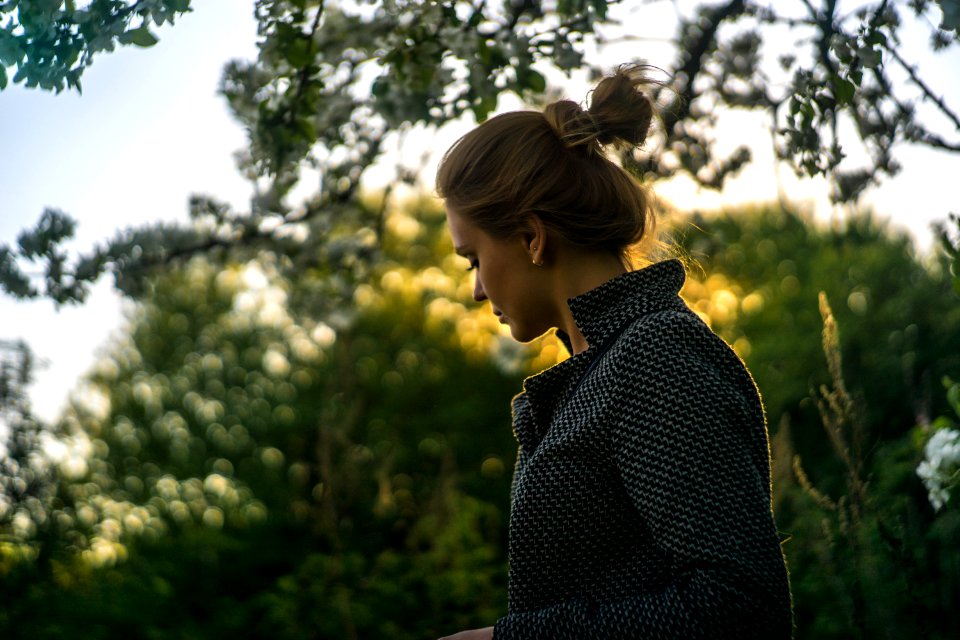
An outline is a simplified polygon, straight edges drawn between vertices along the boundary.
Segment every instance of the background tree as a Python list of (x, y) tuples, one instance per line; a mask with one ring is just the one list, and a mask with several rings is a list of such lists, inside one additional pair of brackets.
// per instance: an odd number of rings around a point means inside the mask
[(6, 0), (0, 4), (0, 17), (4, 23), (0, 30), (0, 91), (7, 87), (9, 80), (7, 68), (16, 67), (12, 83), (23, 82), (27, 87), (59, 92), (66, 88), (82, 89), (80, 79), (84, 70), (91, 65), (95, 54), (104, 51), (113, 51), (117, 45), (153, 46), (158, 40), (149, 27), (174, 22), (175, 18), (190, 10), (190, 0), (94, 0), (78, 4), (75, 0)]
[[(0, 253), (0, 280), (7, 292), (22, 298), (46, 296), (61, 304), (83, 300), (90, 283), (109, 269), (119, 289), (140, 302), (128, 335), (91, 380), (99, 402), (76, 404), (53, 433), (74, 447), (64, 459), (43, 458), (39, 434), (19, 391), (1, 396), (23, 434), (10, 450), (6, 505), (28, 505), (0, 515), (0, 635), (121, 637), (417, 637), (490, 622), (503, 608), (505, 505), (514, 445), (508, 429), (507, 401), (523, 375), (561, 357), (551, 341), (532, 354), (500, 343), (490, 319), (465, 310), (470, 288), (442, 236), (437, 208), (421, 205), (403, 212), (395, 190), (364, 194), (364, 173), (416, 127), (489, 114), (504, 91), (535, 99), (555, 73), (592, 69), (588, 49), (627, 2), (504, 3), (392, 2), (327, 5), (309, 0), (261, 0), (255, 4), (261, 39), (259, 60), (228, 64), (220, 89), (251, 136), (239, 166), (256, 187), (250, 211), (238, 212), (212, 198), (193, 198), (190, 223), (129, 230), (75, 260), (63, 248), (76, 224), (54, 209)], [(955, 512), (933, 513), (917, 475), (923, 417), (948, 411), (936, 379), (956, 370), (957, 310), (942, 263), (928, 264), (904, 240), (865, 217), (828, 230), (788, 211), (773, 210), (700, 219), (705, 235), (690, 234), (682, 243), (704, 267), (704, 278), (691, 278), (685, 295), (747, 359), (767, 400), (777, 445), (779, 522), (795, 539), (786, 545), (798, 597), (798, 637), (846, 637), (864, 619), (843, 588), (847, 579), (868, 580), (885, 629), (912, 630), (921, 614), (930, 635), (956, 636), (947, 605), (957, 598)], [(871, 176), (894, 171), (890, 150), (905, 142), (956, 150), (947, 135), (921, 126), (913, 102), (925, 100), (954, 136), (951, 111), (898, 56), (901, 25), (914, 13), (940, 21), (931, 2), (863, 4), (861, 14), (832, 2), (796, 4), (797, 14), (777, 13), (746, 1), (679, 6), (674, 90), (664, 92), (663, 154), (623, 157), (625, 164), (644, 176), (682, 171), (715, 188), (748, 160), (744, 151), (716, 159), (711, 134), (715, 104), (766, 109), (778, 118), (778, 147), (801, 172), (832, 174), (839, 199), (855, 198), (867, 182), (851, 177), (832, 134), (847, 117), (871, 151)], [(854, 573), (836, 539), (821, 534), (825, 514), (784, 461), (799, 453), (811, 487), (835, 497), (846, 490), (843, 465), (826, 446), (813, 390), (832, 381), (820, 354), (816, 293), (827, 290), (842, 331), (846, 386), (864, 409), (864, 476), (889, 508)], [(39, 74), (52, 57), (30, 57), (24, 17), (73, 30), (80, 10), (105, 11), (81, 36), (103, 44), (140, 28), (150, 6), (176, 12), (186, 5), (145, 1), (88, 3), (4, 2), (7, 19), (0, 51), (18, 45)], [(811, 44), (811, 55), (772, 65), (763, 45), (771, 28), (785, 28)], [(320, 189), (299, 203), (290, 195), (307, 167), (319, 173)], [(24, 352), (13, 350), (5, 379), (23, 389)], [(927, 609), (918, 609), (900, 593), (919, 583)], [(955, 34), (932, 27), (933, 46), (954, 47)], [(415, 165), (397, 167), (397, 181), (416, 183)], [(43, 266), (39, 280), (25, 275), (29, 262)]]
[[(918, 257), (908, 239), (865, 213), (828, 227), (796, 212), (761, 208), (695, 217), (693, 230), (680, 241), (703, 275), (689, 279), (683, 295), (745, 359), (764, 397), (772, 441), (776, 515), (791, 573), (798, 637), (895, 638), (920, 632), (927, 637), (950, 638), (958, 632), (955, 620), (936, 603), (954, 601), (960, 593), (952, 568), (960, 558), (955, 508), (934, 512), (917, 471), (935, 417), (956, 412), (941, 380), (960, 370), (960, 308), (950, 273), (951, 255), (946, 251)], [(820, 298), (833, 302), (823, 317), (817, 312)]]
[[(5, 552), (1, 558), (16, 569), (0, 579), (9, 594), (0, 631), (37, 639), (67, 633), (93, 638), (166, 634), (206, 637), (422, 637), (501, 616), (504, 606), (506, 504), (515, 445), (509, 426), (509, 397), (518, 386), (524, 359), (499, 347), (495, 319), (463, 305), (471, 290), (460, 258), (453, 256), (442, 228), (443, 214), (431, 203), (386, 218), (383, 259), (356, 292), (353, 307), (331, 326), (312, 317), (313, 281), (330, 279), (323, 269), (303, 270), (296, 281), (280, 277), (275, 255), (261, 254), (242, 264), (215, 265), (199, 257), (148, 282), (127, 335), (98, 366), (83, 397), (65, 415), (61, 430), (72, 437), (81, 465), (59, 473), (62, 500), (30, 515), (29, 522), (56, 519), (70, 523), (58, 534), (74, 547), (46, 572)], [(35, 543), (33, 531), (5, 529), (20, 550)]]
[[(823, 362), (818, 294), (823, 291), (833, 303), (833, 313), (844, 334), (844, 365), (852, 393), (869, 399), (864, 408), (866, 429), (876, 437), (895, 438), (948, 409), (942, 394), (942, 377), (960, 369), (960, 310), (950, 277), (950, 257), (943, 251), (926, 258), (918, 256), (908, 237), (866, 212), (834, 225), (818, 225), (810, 216), (769, 207), (750, 212), (730, 211), (715, 215), (695, 214), (689, 232), (678, 242), (708, 277), (702, 284), (689, 285), (696, 309), (712, 319), (714, 329), (739, 350), (762, 389), (773, 426), (786, 417), (790, 422), (817, 423), (817, 407), (807, 399), (811, 390), (829, 382)], [(803, 454), (813, 454), (820, 441), (819, 431), (809, 434), (793, 432)], [(869, 390), (856, 382), (870, 380)], [(812, 378), (810, 372), (823, 372)]]
[[(203, 228), (151, 228), (126, 232), (72, 262), (57, 254), (55, 246), (68, 236), (55, 239), (47, 252), (4, 246), (0, 252), (0, 284), (13, 296), (49, 295), (60, 303), (83, 299), (89, 283), (111, 268), (123, 290), (135, 291), (138, 271), (217, 248), (270, 245), (282, 228), (318, 216), (334, 220), (354, 210), (364, 172), (415, 125), (438, 126), (471, 113), (479, 120), (491, 112), (504, 92), (533, 97), (546, 89), (545, 72), (600, 71), (586, 53), (589, 43), (603, 43), (613, 19), (635, 20), (629, 11), (646, 5), (591, 0), (547, 5), (531, 1), (504, 3), (434, 2), (326, 3), (307, 0), (261, 0), (255, 3), (260, 38), (257, 61), (229, 63), (220, 88), (237, 118), (250, 131), (250, 144), (239, 164), (257, 188), (250, 212), (236, 213), (215, 202), (196, 202), (198, 208), (218, 213), (217, 225)], [(714, 189), (751, 159), (743, 146), (725, 158), (713, 152), (716, 106), (768, 110), (775, 124), (777, 153), (802, 175), (829, 175), (837, 201), (855, 200), (869, 184), (898, 171), (893, 152), (898, 144), (918, 144), (950, 152), (960, 151), (960, 118), (900, 52), (900, 34), (906, 21), (927, 25), (934, 53), (954, 48), (958, 37), (952, 4), (923, 1), (843, 4), (826, 0), (819, 6), (805, 0), (775, 9), (740, 0), (716, 4), (677, 4), (676, 61), (667, 71), (671, 79), (659, 97), (663, 105), (662, 143), (657, 151), (622, 158), (627, 166), (649, 178), (683, 172)], [(11, 19), (4, 42), (22, 53), (2, 58), (10, 65), (44, 33), (71, 33), (81, 14), (84, 28), (115, 35), (137, 32), (186, 8), (183, 2), (141, 0), (133, 3), (95, 2), (80, 10), (67, 3), (3, 3), (22, 22), (34, 20), (49, 27), (28, 32)], [(305, 165), (320, 173), (320, 190), (304, 204), (294, 204), (287, 198)], [(840, 138), (848, 121), (869, 157), (868, 166), (852, 166)], [(32, 259), (46, 263), (47, 287), (28, 287), (20, 265)], [(354, 249), (362, 256), (373, 256), (382, 222), (375, 214), (366, 225), (373, 234)], [(50, 210), (26, 239), (44, 240), (45, 226), (64, 227), (64, 217)], [(78, 35), (74, 46), (91, 55), (102, 39)], [(799, 45), (780, 52), (767, 40), (782, 44), (784, 29)], [(35, 64), (56, 69), (60, 58), (40, 55)], [(397, 180), (415, 180), (415, 167), (399, 167)], [(620, 31), (632, 37), (629, 21)]]
[[(442, 230), (442, 213), (432, 203), (387, 211), (384, 224), (383, 257), (339, 314), (313, 315), (331, 277), (320, 264), (288, 280), (280, 263), (298, 258), (262, 253), (222, 265), (199, 257), (147, 279), (127, 334), (112, 346), (57, 429), (72, 446), (54, 467), (55, 494), (18, 529), (4, 523), (0, 584), (5, 604), (0, 620), (3, 637), (55, 638), (81, 629), (86, 637), (420, 637), (493, 620), (504, 607), (506, 500), (516, 443), (509, 429), (508, 401), (524, 375), (561, 358), (553, 338), (519, 351), (497, 333), (495, 319), (480, 307), (469, 311), (471, 284)], [(957, 372), (957, 307), (947, 270), (912, 252), (908, 242), (866, 215), (838, 227), (818, 226), (799, 214), (768, 208), (703, 218), (682, 243), (704, 271), (692, 271), (683, 295), (747, 360), (767, 403), (774, 444), (776, 506), (794, 586), (798, 638), (847, 637), (865, 628), (869, 637), (897, 637), (919, 627), (930, 637), (952, 638), (958, 629), (947, 605), (960, 593), (953, 568), (960, 557), (954, 504), (935, 512), (916, 471), (926, 433), (915, 411), (934, 416), (951, 412), (936, 378)], [(848, 469), (830, 446), (813, 400), (819, 386), (836, 384), (819, 348), (820, 322), (815, 305), (819, 288), (831, 294), (841, 335), (844, 387), (857, 406), (861, 461), (855, 468), (867, 489), (861, 523), (850, 538), (836, 510), (826, 510), (810, 488), (842, 505)], [(58, 522), (45, 566), (32, 559), (42, 522)], [(858, 606), (849, 587), (856, 579), (866, 595)], [(794, 454), (801, 457), (804, 482), (790, 469)]]
[[(43, 427), (32, 414), (27, 392), (33, 374), (34, 362), (32, 353), (24, 342), (0, 342), (0, 432), (3, 436), (0, 460), (0, 531), (36, 538), (37, 527), (45, 524), (53, 483), (52, 471), (44, 462), (42, 454)], [(8, 543), (4, 539), (0, 544)]]

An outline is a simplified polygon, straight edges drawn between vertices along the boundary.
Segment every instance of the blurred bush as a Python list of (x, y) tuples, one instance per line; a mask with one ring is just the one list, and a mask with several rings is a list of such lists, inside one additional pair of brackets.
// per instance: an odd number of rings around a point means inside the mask
[[(7, 638), (423, 638), (490, 623), (505, 611), (507, 497), (516, 447), (510, 428), (509, 401), (523, 377), (563, 357), (554, 337), (524, 349), (502, 335), (489, 309), (474, 306), (465, 261), (453, 255), (435, 203), (414, 201), (384, 218), (380, 255), (360, 278), (278, 252), (260, 252), (245, 263), (222, 266), (196, 259), (150, 280), (125, 333), (105, 353), (58, 426), (55, 461), (29, 477), (49, 484), (8, 503), (0, 528), (0, 636)], [(767, 403), (773, 448), (776, 513), (792, 575), (798, 637), (902, 637), (920, 629), (927, 638), (959, 635), (949, 609), (960, 593), (960, 534), (955, 502), (936, 512), (916, 471), (935, 417), (952, 411), (940, 382), (945, 375), (960, 376), (960, 314), (944, 257), (917, 255), (908, 239), (865, 214), (836, 226), (820, 226), (796, 212), (762, 208), (697, 217), (677, 245), (692, 267), (683, 296), (745, 358)], [(826, 317), (834, 323), (833, 338), (822, 340)], [(834, 308), (821, 316), (820, 291)]]
[(960, 601), (960, 525), (955, 508), (936, 515), (916, 472), (933, 417), (951, 411), (940, 380), (960, 370), (960, 302), (952, 289), (948, 251), (919, 255), (908, 237), (863, 212), (842, 223), (818, 224), (803, 214), (771, 208), (753, 210), (694, 216), (688, 232), (678, 234), (678, 245), (694, 267), (685, 292), (691, 305), (737, 350), (749, 366), (765, 400), (771, 432), (775, 511), (791, 573), (798, 638), (849, 638), (958, 637), (960, 628), (947, 603)]
[[(505, 610), (505, 532), (510, 477), (516, 446), (510, 429), (509, 401), (525, 368), (522, 352), (501, 349), (496, 320), (486, 311), (466, 307), (473, 286), (442, 232), (442, 212), (416, 204), (388, 218), (382, 258), (368, 280), (351, 288), (350, 300), (306, 300), (303, 293), (326, 289), (310, 281), (327, 274), (303, 270), (299, 280), (281, 277), (276, 255), (265, 253), (245, 264), (219, 268), (199, 259), (154, 280), (131, 317), (129, 334), (116, 342), (93, 372), (59, 426), (70, 449), (59, 461), (65, 498), (50, 504), (45, 519), (64, 522), (46, 551), (52, 563), (4, 563), (2, 637), (331, 637), (423, 638), (494, 619)], [(301, 311), (319, 307), (333, 309), (321, 320)], [(26, 547), (46, 545), (35, 535)]]

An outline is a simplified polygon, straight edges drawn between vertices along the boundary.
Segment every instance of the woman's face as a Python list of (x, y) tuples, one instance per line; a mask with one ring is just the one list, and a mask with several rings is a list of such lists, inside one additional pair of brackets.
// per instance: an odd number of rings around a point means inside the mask
[(549, 298), (543, 268), (533, 265), (529, 244), (532, 240), (522, 234), (506, 239), (493, 237), (468, 219), (447, 207), (447, 218), (456, 253), (470, 261), (470, 269), (475, 272), (474, 299), (478, 301), (490, 300), (494, 314), (498, 316), (501, 323), (509, 326), (513, 337), (518, 341), (527, 342), (538, 337), (556, 325), (551, 319), (551, 303)]

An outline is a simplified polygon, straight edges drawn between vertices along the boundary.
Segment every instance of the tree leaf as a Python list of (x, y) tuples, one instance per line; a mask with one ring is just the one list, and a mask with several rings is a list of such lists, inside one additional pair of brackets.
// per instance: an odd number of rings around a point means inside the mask
[(545, 91), (546, 87), (546, 81), (543, 75), (538, 72), (533, 70), (529, 70), (525, 78), (525, 86), (536, 93), (541, 93)]
[(960, 6), (957, 2), (949, 0), (936, 0), (941, 9), (943, 16), (940, 28), (944, 30), (953, 30), (960, 36)]
[(144, 26), (127, 32), (121, 37), (121, 41), (125, 43), (130, 43), (140, 47), (146, 48), (154, 45), (158, 42), (158, 38), (150, 32), (148, 28)]
[(852, 103), (856, 88), (853, 82), (852, 82), (835, 75), (831, 79), (832, 81), (835, 97), (839, 104), (850, 104)]

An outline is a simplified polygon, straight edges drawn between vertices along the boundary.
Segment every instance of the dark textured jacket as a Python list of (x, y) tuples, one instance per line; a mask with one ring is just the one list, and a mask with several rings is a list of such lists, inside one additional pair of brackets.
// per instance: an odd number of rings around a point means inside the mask
[[(524, 381), (524, 391), (513, 400), (514, 430), (520, 446), (513, 484), (510, 524), (509, 614), (495, 624), (494, 640), (753, 638), (778, 639), (791, 636), (791, 604), (787, 574), (771, 510), (768, 437), (762, 405), (754, 382), (739, 357), (677, 296), (685, 278), (682, 263), (671, 260), (620, 276), (569, 302), (575, 321), (592, 348)], [(615, 338), (596, 365), (588, 369), (600, 346)]]

